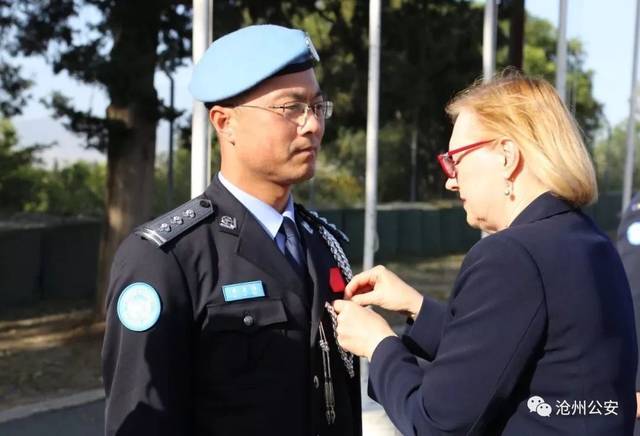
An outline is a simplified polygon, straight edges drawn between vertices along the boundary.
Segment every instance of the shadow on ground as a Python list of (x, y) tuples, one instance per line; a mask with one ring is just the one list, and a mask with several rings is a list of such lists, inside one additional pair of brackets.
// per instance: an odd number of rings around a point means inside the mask
[[(101, 387), (100, 352), (105, 323), (95, 321), (92, 311), (93, 302), (86, 300), (75, 301), (58, 300), (40, 302), (36, 305), (0, 310), (0, 411), (20, 405), (32, 403)], [(421, 292), (441, 300), (447, 299), (463, 257), (458, 255), (422, 260), (410, 260), (389, 263), (385, 265)], [(403, 315), (380, 311), (392, 326), (404, 325), (406, 319)], [(362, 270), (356, 265), (354, 272)]]

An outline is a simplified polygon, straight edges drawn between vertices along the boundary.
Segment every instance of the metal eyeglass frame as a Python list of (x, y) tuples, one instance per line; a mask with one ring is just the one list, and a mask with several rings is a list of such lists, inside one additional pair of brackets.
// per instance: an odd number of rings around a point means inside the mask
[[(334, 105), (332, 101), (324, 101), (310, 104), (300, 102), (293, 102), (280, 105), (267, 106), (267, 107), (251, 105), (239, 105), (234, 107), (242, 107), (262, 109), (280, 115), (285, 119), (294, 123), (301, 127), (305, 125), (308, 119), (308, 115), (310, 108), (317, 120), (325, 120), (330, 118), (333, 112)], [(293, 109), (297, 107), (294, 111), (299, 113), (295, 117), (290, 118), (285, 115), (285, 111), (288, 109)], [(318, 116), (319, 107), (324, 107), (323, 114), (322, 116)], [(304, 105), (304, 109), (301, 113), (301, 105)], [(273, 109), (278, 109), (282, 112), (275, 112)], [(299, 121), (302, 116), (302, 122)]]

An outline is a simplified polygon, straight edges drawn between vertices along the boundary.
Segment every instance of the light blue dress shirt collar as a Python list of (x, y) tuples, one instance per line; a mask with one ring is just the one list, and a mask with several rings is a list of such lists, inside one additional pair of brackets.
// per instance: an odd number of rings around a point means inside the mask
[(291, 195), (289, 196), (286, 207), (282, 214), (269, 205), (255, 197), (245, 192), (226, 179), (221, 172), (218, 172), (217, 177), (225, 188), (242, 204), (246, 207), (257, 220), (271, 238), (275, 239), (282, 224), (283, 217), (287, 217), (296, 222), (293, 200)]

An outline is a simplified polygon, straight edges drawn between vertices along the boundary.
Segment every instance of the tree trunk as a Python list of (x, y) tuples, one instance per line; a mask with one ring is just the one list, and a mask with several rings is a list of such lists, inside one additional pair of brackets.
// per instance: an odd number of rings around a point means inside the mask
[(108, 153), (107, 176), (106, 215), (101, 240), (97, 289), (96, 312), (99, 317), (104, 317), (104, 305), (111, 263), (118, 246), (134, 227), (150, 219), (150, 214), (152, 201), (155, 154), (155, 140), (156, 122), (137, 122), (135, 128), (130, 137), (122, 143), (122, 147), (109, 147)]
[(116, 0), (110, 12), (109, 22), (114, 41), (110, 56), (111, 72), (103, 79), (112, 102), (107, 110), (107, 118), (113, 122), (110, 128), (107, 155), (107, 176), (106, 213), (101, 242), (95, 306), (97, 318), (103, 318), (105, 313), (105, 298), (113, 256), (122, 240), (137, 226), (150, 218), (152, 201), (154, 174), (156, 129), (158, 117), (158, 99), (154, 84), (154, 75), (157, 64), (157, 51), (161, 9), (151, 0)]
[(418, 122), (418, 113), (417, 108), (414, 112), (414, 118), (411, 129), (411, 141), (410, 145), (411, 155), (411, 169), (410, 192), (409, 201), (413, 202), (417, 201), (417, 160), (418, 138), (418, 133), (419, 129)]
[(509, 50), (509, 65), (513, 66), (520, 70), (523, 68), (523, 55), (524, 37), (525, 9), (524, 0), (513, 0), (510, 4), (510, 17), (509, 21), (510, 25)]

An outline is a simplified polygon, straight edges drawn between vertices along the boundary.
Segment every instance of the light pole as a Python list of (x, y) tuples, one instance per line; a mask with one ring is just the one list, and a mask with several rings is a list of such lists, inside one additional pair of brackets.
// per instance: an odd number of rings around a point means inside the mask
[(636, 0), (636, 13), (634, 37), (631, 91), (629, 103), (630, 107), (627, 128), (627, 148), (623, 183), (622, 206), (622, 214), (626, 210), (630, 202), (632, 193), (633, 175), (635, 152), (635, 143), (634, 145), (636, 121), (635, 116), (636, 110), (637, 88), (637, 65), (638, 45), (640, 34), (640, 0)]

